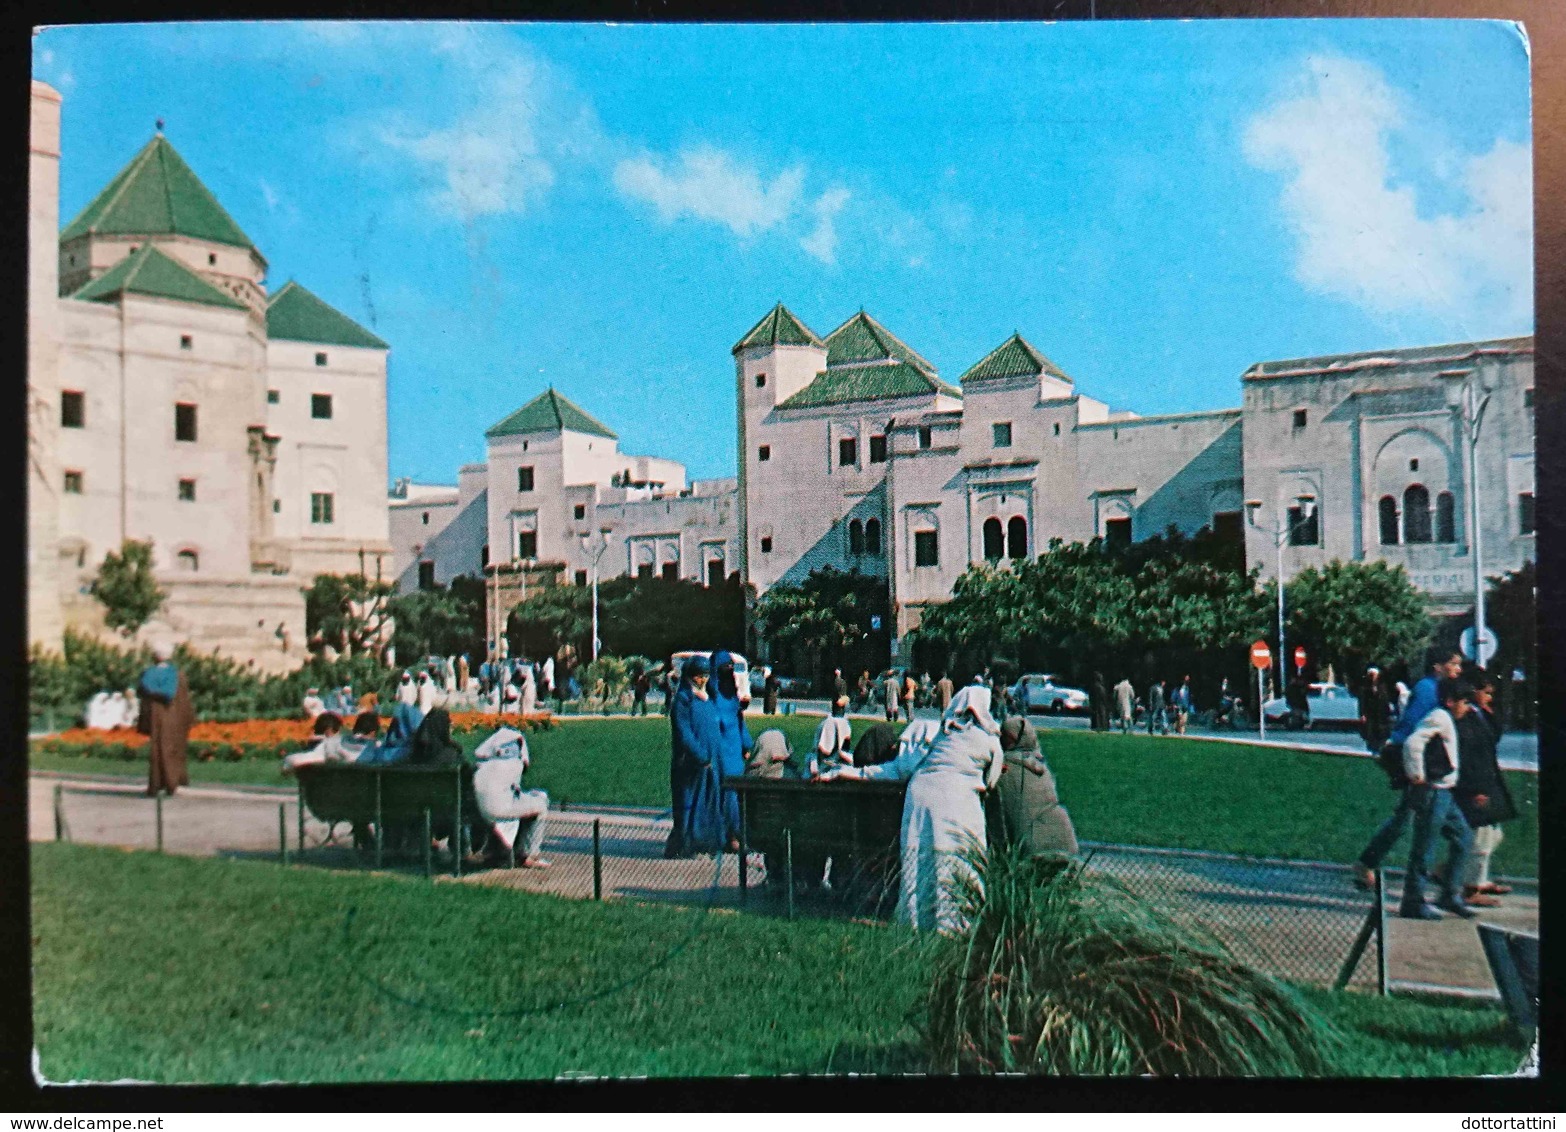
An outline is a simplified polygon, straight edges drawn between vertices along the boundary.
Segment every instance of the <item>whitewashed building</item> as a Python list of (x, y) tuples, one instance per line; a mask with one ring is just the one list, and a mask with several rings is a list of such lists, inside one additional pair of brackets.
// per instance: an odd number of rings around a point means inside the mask
[[(888, 579), (894, 649), (902, 654), (927, 605), (948, 600), (958, 576), (975, 563), (1002, 564), (1042, 553), (1052, 540), (1130, 542), (1175, 529), (1191, 535), (1205, 527), (1245, 545), (1247, 557), (1273, 576), (1281, 540), (1285, 575), (1332, 559), (1403, 564), (1438, 612), (1462, 612), (1472, 603), (1473, 569), (1466, 517), (1471, 490), (1479, 493), (1486, 577), (1518, 567), (1533, 556), (1532, 339), (1515, 339), (1257, 364), (1242, 375), (1240, 408), (1141, 417), (1088, 396), (1039, 350), (1015, 333), (949, 384), (928, 361), (862, 310), (823, 339), (779, 303), (734, 346), (738, 424), (737, 479), (685, 485), (684, 468), (672, 461), (622, 455), (615, 434), (551, 388), (488, 431), (488, 462), (463, 469), (459, 488), (406, 488), (393, 507), (398, 576), (405, 587), (488, 571), (514, 578), (506, 609), (542, 580), (586, 585), (596, 553), (602, 577), (649, 574), (713, 582), (734, 571), (759, 594), (827, 567)], [(1479, 438), (1477, 489), (1467, 486), (1452, 387), (1469, 374), (1489, 399)]]
[(30, 640), (53, 646), (63, 628), (99, 629), (102, 610), (84, 591), (106, 553), (128, 540), (151, 540), (158, 580), (169, 596), (146, 634), (169, 634), (271, 668), (296, 666), (304, 646), (304, 590), (318, 573), (374, 572), (378, 558), (390, 566), (386, 497), (386, 343), (296, 283), (266, 291), (267, 260), (161, 133), (153, 137), (62, 232), (58, 216), (59, 95), (34, 83), (30, 252), (30, 443), (35, 459), (30, 495)]
[(600, 577), (653, 576), (715, 584), (735, 572), (735, 484), (732, 479), (688, 482), (684, 466), (670, 459), (622, 453), (616, 434), (551, 387), (487, 430), (487, 460), (461, 468), (457, 487), (398, 484), (391, 502), (394, 569), (401, 591), (447, 584), (459, 574), (491, 578), (491, 625), (503, 624), (504, 615), (537, 584), (589, 584), (595, 563)]

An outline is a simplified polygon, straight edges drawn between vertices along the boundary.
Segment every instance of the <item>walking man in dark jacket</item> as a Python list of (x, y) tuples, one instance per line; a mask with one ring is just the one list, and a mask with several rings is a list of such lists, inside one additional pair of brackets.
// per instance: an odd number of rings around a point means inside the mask
[(1359, 724), (1367, 749), (1373, 754), (1379, 754), (1386, 741), (1391, 729), (1391, 706), (1378, 668), (1371, 666), (1366, 670), (1366, 679), (1358, 697)]
[(1500, 824), (1515, 817), (1517, 812), (1498, 762), (1497, 749), (1500, 727), (1493, 710), (1495, 689), (1493, 678), (1481, 671), (1472, 677), (1472, 708), (1456, 722), (1461, 754), (1457, 784), (1454, 790), (1455, 801), (1474, 832), (1474, 842), (1463, 881), (1463, 898), (1467, 904), (1483, 907), (1498, 906), (1497, 896), (1510, 892), (1510, 887), (1490, 881), (1489, 860), (1503, 838)]

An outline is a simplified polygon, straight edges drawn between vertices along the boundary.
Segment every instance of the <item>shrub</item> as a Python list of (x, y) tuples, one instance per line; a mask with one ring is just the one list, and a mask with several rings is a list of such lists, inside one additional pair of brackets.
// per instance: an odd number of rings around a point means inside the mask
[(922, 1027), (933, 1070), (940, 1072), (1014, 1072), (1109, 1075), (1313, 1075), (1325, 1070), (1324, 1051), (1337, 1041), (1334, 1030), (1288, 988), (1234, 961), (1218, 942), (1174, 925), (1108, 878), (1086, 874), (1081, 863), (1049, 862), (997, 849), (985, 867), (984, 889), (965, 893), (969, 930), (933, 944), (934, 977), (924, 1005)]

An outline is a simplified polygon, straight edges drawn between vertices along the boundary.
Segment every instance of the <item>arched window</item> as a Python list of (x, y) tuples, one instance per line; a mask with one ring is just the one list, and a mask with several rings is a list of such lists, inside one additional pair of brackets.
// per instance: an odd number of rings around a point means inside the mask
[(880, 519), (872, 518), (866, 521), (864, 531), (865, 551), (868, 555), (879, 557), (882, 553), (881, 528)]
[(1437, 495), (1435, 514), (1435, 541), (1439, 543), (1452, 543), (1456, 542), (1455, 523), (1455, 500), (1451, 492), (1443, 491)]
[(1027, 522), (1022, 516), (1013, 516), (1007, 524), (1007, 556), (1014, 560), (1026, 558), (1027, 554)]
[(1004, 549), (1002, 524), (998, 518), (992, 517), (985, 521), (982, 528), (983, 550), (984, 558), (989, 561), (998, 561), (1002, 558)]
[(199, 558), (197, 552), (193, 550), (187, 549), (180, 551), (177, 555), (177, 567), (184, 572), (197, 572), (199, 568)]
[(1379, 500), (1380, 545), (1394, 546), (1399, 544), (1399, 518), (1396, 500), (1392, 495), (1386, 495)]
[(864, 526), (859, 519), (853, 519), (849, 525), (849, 555), (859, 556), (865, 552)]
[(1409, 544), (1429, 544), (1432, 539), (1431, 514), (1429, 492), (1423, 485), (1415, 484), (1409, 486), (1404, 493), (1404, 515), (1403, 530), (1405, 542)]

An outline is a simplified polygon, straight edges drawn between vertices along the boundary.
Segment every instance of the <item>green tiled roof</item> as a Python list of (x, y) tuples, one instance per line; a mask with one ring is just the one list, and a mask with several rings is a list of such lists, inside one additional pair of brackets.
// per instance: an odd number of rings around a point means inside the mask
[(485, 436), (490, 438), (539, 432), (567, 430), (618, 440), (615, 433), (562, 396), (551, 387), (485, 432)]
[(124, 293), (130, 293), (241, 310), (247, 309), (243, 304), (211, 284), (190, 269), (149, 244), (132, 253), (100, 277), (89, 282), (73, 294), (73, 298), (92, 301), (108, 301)]
[(934, 376), (906, 362), (893, 361), (859, 365), (845, 365), (831, 368), (817, 375), (811, 384), (782, 403), (779, 407), (785, 409), (803, 408), (942, 393), (959, 398), (960, 392)]
[(900, 361), (934, 377), (937, 372), (934, 367), (862, 310), (830, 334), (826, 340), (829, 367), (846, 364), (880, 361)]
[(254, 250), (253, 243), (162, 135), (156, 135), (61, 233), (62, 243), (90, 233), (109, 235), (181, 235)]
[(290, 281), (269, 298), (267, 309), (267, 334), (271, 339), (389, 350), (387, 343), (295, 282)]
[(737, 343), (731, 352), (736, 353), (745, 348), (755, 346), (802, 345), (824, 346), (822, 340), (780, 302)]
[(1012, 337), (982, 359), (961, 376), (961, 382), (994, 378), (1049, 376), (1070, 382), (1070, 378), (1053, 363), (1023, 339), (1017, 332)]

